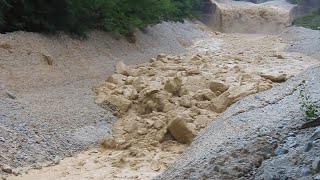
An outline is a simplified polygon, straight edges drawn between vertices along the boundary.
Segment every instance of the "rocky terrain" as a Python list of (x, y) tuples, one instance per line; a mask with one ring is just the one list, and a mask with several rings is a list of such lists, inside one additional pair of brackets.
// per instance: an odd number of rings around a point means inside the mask
[[(33, 41), (40, 41), (30, 47), (30, 43), (18, 43), (28, 41), (20, 33), (3, 35), (4, 41), (1, 46), (4, 55), (1, 61), (1, 87), (0, 118), (2, 134), (1, 163), (3, 178), (18, 179), (215, 179), (319, 179), (319, 128), (309, 122), (301, 108), (300, 88), (305, 88), (314, 102), (319, 102), (320, 83), (318, 47), (314, 39), (320, 38), (318, 32), (292, 26), (277, 34), (272, 28), (268, 34), (248, 34), (212, 32), (200, 23), (188, 22), (184, 24), (175, 24), (165, 23), (149, 29), (145, 34), (139, 31), (137, 44), (128, 44), (123, 41), (114, 41), (99, 32), (94, 32), (87, 41), (72, 40), (63, 36), (57, 41), (31, 33)], [(76, 155), (74, 153), (96, 144), (100, 141), (102, 146)], [(286, 9), (269, 8), (277, 15), (291, 13)], [(289, 16), (283, 16), (281, 21), (286, 25)], [(46, 47), (47, 41), (54, 44), (54, 48)], [(73, 47), (71, 52), (64, 47)], [(62, 159), (71, 155), (75, 157)], [(243, 8), (236, 9), (242, 12)]]
[[(298, 76), (291, 79), (287, 82), (268, 91), (251, 96), (235, 104), (213, 122), (198, 136), (190, 147), (179, 159), (174, 165), (156, 179), (263, 179), (312, 179), (318, 177), (319, 167), (319, 130), (315, 127), (300, 129), (307, 119), (301, 109), (299, 91), (299, 87), (304, 80), (306, 82), (305, 86), (309, 90), (314, 102), (319, 102), (319, 66), (316, 66)], [(223, 128), (223, 133), (219, 130)]]
[[(211, 176), (218, 178), (227, 178), (244, 173), (242, 177), (252, 177), (248, 169), (252, 168), (254, 164), (258, 167), (262, 161), (260, 155), (254, 155), (261, 149), (255, 150), (276, 138), (280, 143), (286, 134), (261, 128), (258, 131), (246, 124), (239, 125), (233, 121), (229, 123), (217, 116), (231, 105), (246, 96), (269, 89), (291, 78), (310, 66), (318, 64), (319, 61), (299, 53), (291, 53), (283, 51), (287, 45), (281, 37), (268, 35), (255, 35), (211, 33), (211, 39), (199, 39), (189, 48), (189, 52), (178, 56), (161, 54), (150, 60), (152, 62), (134, 66), (130, 66), (119, 61), (115, 66), (115, 74), (108, 77), (105, 82), (101, 83), (95, 87), (96, 97), (95, 102), (105, 107), (111, 107), (119, 118), (113, 129), (113, 136), (105, 140), (102, 144), (106, 150), (98, 149), (89, 151), (76, 157), (64, 160), (57, 166), (39, 171), (32, 171), (27, 175), (22, 176), (23, 179), (42, 179), (46, 177), (59, 177), (59, 179), (80, 179), (85, 174), (85, 178), (102, 179), (150, 179), (161, 173), (183, 153), (195, 136), (200, 132), (193, 145), (209, 128), (202, 130), (214, 119), (214, 123), (221, 124), (215, 127), (222, 130), (209, 131), (219, 133), (212, 135), (220, 138), (209, 137), (223, 144), (213, 147), (211, 141), (203, 141), (206, 145), (201, 144), (201, 148), (195, 147), (199, 152), (203, 145), (205, 152), (208, 145), (211, 151), (223, 149), (221, 157), (223, 159), (233, 152), (236, 157), (230, 162), (230, 168), (237, 165), (234, 161), (238, 160), (239, 148), (235, 146), (245, 146), (253, 152), (245, 152), (241, 158), (252, 157), (247, 166), (228, 176)], [(244, 114), (255, 107), (255, 103), (245, 103), (250, 107), (242, 108), (240, 101), (230, 108), (239, 107), (236, 114)], [(230, 136), (242, 137), (243, 134), (243, 141), (231, 138), (231, 142), (224, 140)], [(166, 174), (173, 168), (171, 168), (162, 175), (163, 179), (177, 178)], [(269, 147), (270, 158), (276, 148), (276, 144)], [(253, 126), (264, 126), (260, 123), (252, 123)], [(282, 126), (276, 123), (265, 121), (265, 123)], [(198, 157), (194, 155), (188, 155), (188, 149), (185, 156)], [(266, 104), (264, 101), (257, 105), (262, 106)], [(250, 130), (255, 132), (250, 134), (245, 134)], [(287, 91), (278, 90), (286, 95)], [(266, 135), (261, 135), (261, 131), (265, 131)], [(300, 117), (304, 117), (299, 109)], [(196, 178), (203, 177), (200, 173)], [(261, 120), (260, 116), (254, 119)], [(232, 142), (237, 144), (233, 147)], [(267, 95), (273, 98), (278, 97)], [(257, 143), (262, 145), (257, 147)]]
[(96, 85), (114, 72), (114, 66), (117, 61), (121, 60), (128, 64), (139, 64), (160, 53), (166, 52), (178, 55), (187, 51), (186, 47), (191, 45), (193, 39), (207, 37), (207, 33), (197, 27), (196, 23), (186, 22), (185, 24), (177, 23), (164, 23), (150, 28), (143, 32), (137, 32), (137, 44), (130, 44), (124, 39), (116, 40), (106, 33), (97, 31), (90, 34), (86, 40), (75, 39), (63, 34), (49, 36), (35, 33), (17, 32), (0, 35), (0, 149), (0, 165), (7, 165), (16, 168), (32, 164), (38, 167), (40, 163), (59, 159), (96, 145), (111, 133), (111, 126), (115, 119), (110, 110), (102, 108), (94, 103), (94, 93), (91, 88)]

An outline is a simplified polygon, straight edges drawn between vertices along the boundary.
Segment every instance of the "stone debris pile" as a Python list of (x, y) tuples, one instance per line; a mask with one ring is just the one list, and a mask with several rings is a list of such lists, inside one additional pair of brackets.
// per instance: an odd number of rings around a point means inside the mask
[[(136, 67), (127, 66), (122, 62), (118, 62), (116, 66), (116, 73), (108, 77), (106, 81), (95, 87), (95, 91), (97, 94), (95, 101), (98, 104), (111, 106), (119, 119), (114, 128), (114, 136), (104, 141), (103, 145), (107, 148), (116, 149), (126, 149), (134, 146), (143, 147), (156, 146), (160, 143), (167, 140), (175, 140), (181, 143), (191, 143), (193, 139), (199, 131), (206, 127), (211, 120), (235, 102), (244, 97), (271, 88), (273, 83), (270, 77), (266, 75), (253, 74), (249, 74), (244, 71), (237, 65), (225, 66), (215, 63), (216, 56), (195, 54), (188, 58), (176, 56), (168, 56), (164, 54), (160, 54), (156, 58), (152, 58), (149, 63), (143, 64)], [(283, 77), (284, 73), (279, 76)]]

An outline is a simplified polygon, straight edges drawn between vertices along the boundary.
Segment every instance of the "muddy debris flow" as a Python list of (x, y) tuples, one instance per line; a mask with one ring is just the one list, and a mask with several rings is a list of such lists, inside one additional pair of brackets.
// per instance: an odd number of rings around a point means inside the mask
[(58, 177), (62, 179), (75, 179), (80, 178), (84, 171), (88, 178), (101, 179), (105, 178), (118, 179), (150, 179), (158, 175), (174, 162), (185, 150), (194, 137), (222, 112), (234, 103), (248, 95), (267, 90), (295, 75), (310, 66), (317, 64), (317, 60), (299, 53), (288, 53), (283, 51), (286, 45), (279, 36), (267, 35), (230, 34), (212, 33), (210, 39), (197, 39), (192, 47), (188, 48), (188, 53), (177, 56), (161, 54), (146, 63), (135, 66), (127, 65), (120, 61), (115, 66), (115, 74), (109, 76), (105, 81), (94, 87), (96, 94), (95, 102), (106, 108), (111, 107), (118, 120), (113, 128), (113, 136), (102, 141), (103, 149), (92, 150), (71, 158), (67, 158), (58, 165), (47, 169), (30, 171), (28, 175), (21, 176), (25, 179), (48, 177)]
[[(114, 73), (109, 76), (101, 83), (93, 87), (95, 94), (95, 103), (108, 110), (111, 108), (114, 115), (118, 118), (112, 129), (112, 136), (106, 137), (101, 143), (101, 147), (87, 151), (63, 160), (56, 160), (55, 166), (44, 168), (34, 168), (26, 174), (24, 170), (20, 170), (16, 177), (11, 175), (8, 179), (127, 179), (152, 179), (166, 170), (188, 147), (197, 135), (203, 131), (216, 117), (245, 97), (250, 95), (268, 90), (286, 81), (311, 66), (319, 64), (319, 61), (301, 53), (284, 51), (288, 44), (278, 35), (270, 35), (285, 28), (289, 20), (289, 11), (276, 8), (261, 7), (257, 5), (254, 14), (243, 6), (239, 8), (224, 4), (220, 6), (225, 18), (223, 26), (237, 28), (237, 24), (233, 22), (239, 15), (241, 21), (246, 21), (259, 12), (263, 13), (254, 21), (262, 21), (258, 18), (266, 18), (273, 26), (272, 22), (278, 23), (280, 29), (272, 30), (264, 28), (269, 34), (249, 34), (210, 32), (204, 25), (196, 25), (207, 33), (208, 37), (198, 37), (194, 39), (191, 46), (186, 46), (186, 52), (179, 55), (172, 55), (163, 53), (151, 58), (149, 62), (136, 65), (129, 65), (122, 61), (118, 61), (114, 66)], [(237, 154), (238, 149), (234, 149), (229, 151)], [(230, 7), (237, 10), (230, 14)], [(241, 30), (251, 33), (248, 29)], [(47, 61), (50, 66), (52, 61)], [(11, 170), (17, 172), (16, 168)], [(254, 155), (255, 151), (250, 152)]]

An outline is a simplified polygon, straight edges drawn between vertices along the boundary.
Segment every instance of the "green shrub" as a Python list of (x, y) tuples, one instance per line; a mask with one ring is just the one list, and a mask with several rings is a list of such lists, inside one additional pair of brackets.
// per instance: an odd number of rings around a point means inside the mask
[(156, 24), (162, 21), (180, 21), (184, 18), (190, 15), (191, 10), (194, 4), (197, 4), (199, 0), (112, 0), (32, 0), (0, 0), (0, 31), (4, 32), (21, 30), (39, 32), (49, 32), (64, 31), (82, 35), (91, 28), (99, 28), (104, 30), (122, 34), (126, 34), (135, 28), (142, 28), (147, 26)]
[(312, 29), (319, 30), (320, 28), (320, 8), (318, 9), (313, 11), (309, 14), (303, 17), (297, 18), (294, 22), (294, 24), (300, 26)]
[(305, 81), (303, 81), (300, 85), (300, 92), (301, 106), (301, 110), (303, 110), (306, 116), (310, 118), (319, 117), (320, 115), (320, 108), (316, 103), (311, 100), (310, 93), (306, 90), (305, 85)]
[(301, 0), (287, 0), (289, 3), (294, 4), (298, 4)]

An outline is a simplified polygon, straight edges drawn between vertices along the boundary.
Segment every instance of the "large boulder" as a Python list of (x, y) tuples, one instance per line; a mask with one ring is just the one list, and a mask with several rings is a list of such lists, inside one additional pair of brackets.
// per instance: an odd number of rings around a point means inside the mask
[(250, 83), (252, 84), (249, 84), (241, 86), (236, 86), (231, 88), (216, 98), (211, 101), (211, 110), (216, 111), (214, 112), (220, 113), (224, 111), (231, 105), (244, 97), (249, 96), (247, 95), (253, 94), (258, 92), (258, 88), (256, 84), (254, 83)]
[(123, 61), (119, 61), (115, 66), (116, 73), (119, 74), (127, 75), (127, 68), (125, 64), (124, 65)]
[(196, 133), (195, 129), (191, 128), (193, 127), (187, 123), (186, 120), (179, 116), (177, 116), (169, 122), (169, 124), (168, 129), (171, 134), (178, 142), (186, 144), (191, 143), (196, 135)]
[(221, 81), (212, 81), (208, 84), (210, 85), (210, 90), (215, 93), (221, 93), (219, 94), (223, 93), (229, 89), (229, 85), (228, 85), (225, 83)]
[(124, 85), (126, 80), (126, 76), (125, 76), (121, 74), (114, 74), (110, 76), (109, 76), (106, 81), (107, 82), (119, 85)]
[(121, 113), (123, 113), (127, 112), (132, 105), (132, 101), (129, 100), (122, 95), (111, 95), (106, 98), (105, 103), (109, 104), (109, 105), (117, 111)]

